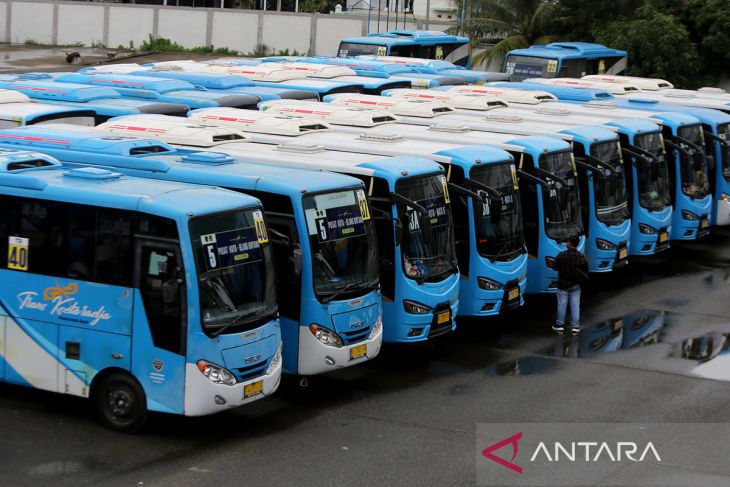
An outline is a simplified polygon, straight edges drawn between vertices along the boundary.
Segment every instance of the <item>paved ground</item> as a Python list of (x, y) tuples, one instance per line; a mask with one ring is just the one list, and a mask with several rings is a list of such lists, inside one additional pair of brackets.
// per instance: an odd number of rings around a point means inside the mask
[[(730, 230), (723, 230), (701, 242), (676, 246), (662, 256), (641, 262), (635, 260), (623, 270), (593, 279), (585, 298), (585, 330), (578, 339), (562, 338), (548, 331), (553, 305), (551, 299), (531, 299), (527, 307), (501, 320), (461, 323), (459, 332), (426, 348), (387, 347), (377, 361), (316, 381), (305, 393), (287, 384), (275, 397), (217, 416), (193, 419), (156, 415), (146, 433), (129, 437), (104, 430), (92, 416), (87, 401), (4, 385), (0, 389), (0, 485), (166, 485), (343, 485), (473, 485), (476, 481), (474, 460), (476, 423), (485, 422), (730, 422), (730, 350), (716, 354), (730, 332), (727, 309), (730, 296)], [(713, 336), (713, 353), (700, 338)]]

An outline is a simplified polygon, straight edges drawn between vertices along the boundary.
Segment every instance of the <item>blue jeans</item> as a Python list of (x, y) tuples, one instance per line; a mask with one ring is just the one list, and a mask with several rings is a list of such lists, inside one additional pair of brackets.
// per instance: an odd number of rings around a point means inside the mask
[(557, 289), (557, 315), (556, 324), (561, 327), (563, 327), (565, 323), (566, 313), (568, 302), (570, 305), (570, 311), (571, 319), (570, 323), (572, 328), (579, 328), (580, 316), (580, 303), (581, 289), (580, 285), (576, 285), (565, 290)]

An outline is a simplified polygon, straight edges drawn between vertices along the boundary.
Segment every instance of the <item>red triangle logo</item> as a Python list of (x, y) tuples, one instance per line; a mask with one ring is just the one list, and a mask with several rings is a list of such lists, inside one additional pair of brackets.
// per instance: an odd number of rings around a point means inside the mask
[[(482, 450), (482, 455), (487, 458), (495, 462), (520, 474), (522, 474), (523, 468), (513, 463), (512, 463), (517, 455), (519, 447), (518, 441), (524, 436), (521, 432), (513, 436), (500, 441)], [(513, 451), (512, 458), (508, 461), (501, 457), (495, 455), (493, 452), (502, 448), (511, 443)]]

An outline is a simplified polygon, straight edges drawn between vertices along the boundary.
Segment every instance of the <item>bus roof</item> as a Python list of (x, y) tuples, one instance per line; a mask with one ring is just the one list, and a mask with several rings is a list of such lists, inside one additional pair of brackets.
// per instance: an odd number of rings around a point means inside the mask
[(62, 107), (57, 105), (41, 103), (0, 103), (0, 119), (16, 118), (25, 123), (30, 118), (38, 118), (51, 115), (71, 117), (78, 116), (94, 116), (93, 111), (87, 108), (70, 108)]
[[(65, 169), (58, 160), (45, 154), (15, 149), (0, 149), (0, 187), (6, 193), (51, 200), (144, 212), (173, 218), (182, 217), (186, 219), (192, 214), (202, 214), (261, 204), (256, 198), (220, 189), (173, 182), (163, 182), (125, 176), (107, 169), (92, 167)], [(29, 168), (22, 168), (22, 162), (41, 161), (46, 165)], [(17, 163), (21, 169), (13, 169)]]
[(15, 75), (0, 75), (0, 87), (9, 90), (15, 90), (35, 99), (60, 100), (66, 101), (83, 102), (99, 99), (110, 98), (121, 98), (121, 95), (116, 91), (107, 87), (100, 87), (74, 83), (62, 83), (58, 82), (50, 75), (46, 78), (29, 79), (27, 80)]
[(462, 44), (470, 41), (467, 37), (456, 36), (438, 31), (416, 30), (393, 30), (388, 32), (378, 33), (372, 33), (364, 37), (354, 37), (341, 39), (341, 42), (368, 44), (403, 45), (427, 45), (457, 43)]
[(325, 191), (362, 184), (358, 180), (343, 175), (291, 168), (284, 165), (275, 166), (247, 163), (218, 152), (191, 150), (179, 150), (161, 141), (100, 133), (86, 127), (70, 127), (66, 131), (58, 125), (47, 128), (32, 126), (0, 131), (0, 147), (14, 147), (31, 148), (47, 152), (65, 162), (97, 165), (114, 168), (139, 176), (240, 189), (244, 191), (262, 190), (293, 196), (306, 192)]
[(514, 88), (524, 90), (535, 90), (549, 93), (563, 100), (583, 101), (598, 100), (610, 100), (614, 98), (613, 94), (606, 90), (590, 88), (581, 88), (562, 86), (556, 86), (544, 84), (523, 82), (495, 82), (488, 85), (507, 88)]
[(580, 42), (555, 42), (545, 45), (534, 45), (524, 49), (518, 49), (507, 52), (507, 56), (516, 55), (555, 59), (565, 60), (572, 59), (595, 58), (614, 56), (618, 56), (623, 57), (627, 55), (627, 51), (612, 49), (600, 44)]

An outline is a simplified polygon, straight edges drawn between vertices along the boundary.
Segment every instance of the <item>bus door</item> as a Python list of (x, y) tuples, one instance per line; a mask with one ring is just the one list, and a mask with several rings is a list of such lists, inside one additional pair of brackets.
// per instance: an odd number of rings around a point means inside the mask
[(147, 395), (148, 408), (157, 411), (184, 414), (185, 368), (185, 359), (187, 319), (186, 283), (179, 242), (153, 238), (137, 238), (135, 244), (135, 287), (138, 291), (135, 302), (132, 348), (133, 352), (132, 371), (142, 385)]

